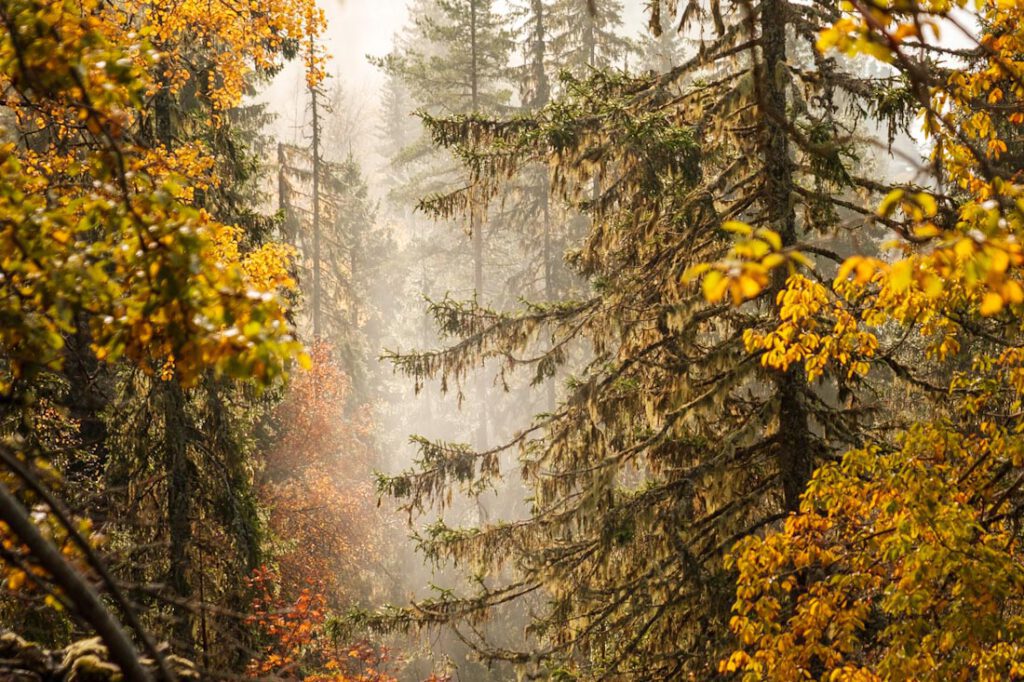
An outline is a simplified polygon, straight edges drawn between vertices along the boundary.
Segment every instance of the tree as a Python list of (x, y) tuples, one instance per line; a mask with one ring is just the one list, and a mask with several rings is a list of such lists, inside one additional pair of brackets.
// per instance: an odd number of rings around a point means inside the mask
[[(354, 384), (352, 397), (357, 405), (374, 400), (373, 389), (381, 384), (378, 369), (371, 356), (380, 345), (389, 311), (376, 292), (394, 287), (397, 277), (386, 265), (396, 250), (390, 231), (379, 223), (376, 203), (369, 198), (369, 190), (359, 165), (351, 155), (340, 161), (322, 158), (317, 167), (321, 227), (319, 231), (320, 253), (316, 255), (311, 186), (314, 175), (311, 155), (301, 148), (278, 144), (278, 199), (290, 240), (304, 256), (303, 273), (310, 274), (320, 271), (320, 339), (331, 346)], [(309, 293), (316, 289), (315, 278)]]
[(586, 78), (595, 72), (614, 68), (625, 69), (627, 59), (633, 48), (629, 41), (620, 34), (622, 23), (622, 3), (617, 0), (555, 0), (551, 3), (547, 25), (550, 33), (549, 50), (552, 61), (559, 70), (563, 70), (578, 78)]
[[(420, 110), (433, 115), (493, 113), (506, 109), (510, 94), (507, 83), (511, 36), (502, 16), (496, 11), (491, 0), (432, 0), (413, 12), (413, 26), (393, 53), (377, 63), (388, 72), (400, 77)], [(487, 296), (485, 289), (485, 220), (474, 199), (469, 197), (468, 230), (472, 246), (472, 272), (471, 289), (474, 298), (483, 301)], [(451, 176), (450, 167), (441, 172), (433, 165), (431, 174), (435, 179), (424, 189), (431, 192), (445, 191), (460, 180)], [(488, 440), (486, 404), (481, 400), (475, 439), (481, 445)], [(479, 382), (475, 390), (478, 396), (486, 395), (486, 385)]]
[(251, 577), (250, 582), (256, 593), (251, 623), (260, 629), (266, 640), (265, 649), (259, 657), (251, 663), (248, 671), (252, 677), (262, 678), (271, 675), (276, 679), (292, 679), (307, 682), (396, 682), (395, 678), (381, 670), (387, 662), (387, 652), (381, 652), (366, 642), (342, 644), (332, 632), (323, 594), (312, 587), (305, 587), (293, 601), (283, 597), (277, 589), (278, 576), (266, 569), (260, 569)]
[(406, 193), (414, 180), (410, 177), (409, 159), (405, 158), (420, 135), (420, 128), (412, 113), (416, 107), (406, 86), (399, 75), (386, 72), (381, 94), (381, 113), (376, 136), (383, 159), (383, 183), (388, 191), (388, 202), (399, 218), (410, 220), (414, 199)]
[[(1022, 48), (1019, 7), (1003, 3), (982, 3), (971, 17), (982, 29), (976, 48), (955, 51), (960, 64), (944, 62), (948, 48), (934, 37), (936, 26), (958, 26), (964, 18), (942, 5), (922, 2), (880, 12), (853, 8), (820, 33), (819, 48), (869, 56), (892, 65), (904, 78), (932, 144), (932, 164), (946, 192), (892, 191), (878, 206), (880, 216), (905, 216), (910, 224), (895, 242), (896, 256), (887, 262), (857, 253), (845, 261), (833, 283), (833, 292), (819, 288), (836, 309), (856, 312), (842, 333), (882, 339), (887, 324), (921, 343), (942, 383), (936, 387), (942, 398), (891, 442), (877, 438), (817, 471), (796, 514), (763, 538), (746, 538), (732, 553), (739, 575), (732, 627), (740, 641), (721, 667), (751, 680), (808, 678), (861, 680), (904, 679), (1016, 679), (1024, 673), (1018, 603), (1021, 592), (1020, 519), (1020, 345), (1021, 283), (1019, 173), (1011, 160), (1019, 139), (1021, 79), (1016, 61)], [(840, 330), (823, 329), (816, 358), (786, 341), (765, 362), (842, 363), (870, 360), (872, 351), (843, 358)], [(811, 333), (809, 314), (795, 306), (793, 320)]]
[(372, 591), (369, 581), (357, 582), (380, 559), (384, 520), (378, 514), (372, 486), (372, 468), (375, 462), (369, 406), (363, 405), (354, 410), (350, 406), (351, 382), (341, 370), (331, 348), (323, 341), (312, 348), (312, 369), (293, 379), (282, 402), (275, 409), (268, 429), (275, 435), (266, 448), (259, 492), (270, 513), (270, 529), (282, 547), (276, 556), (282, 578), (279, 582), (284, 598), (295, 599), (302, 588), (320, 582), (333, 608), (339, 608)]
[[(138, 494), (147, 487), (133, 490), (130, 471), (147, 471), (163, 480), (156, 487), (165, 499), (147, 512), (162, 514), (165, 520), (143, 546), (166, 541), (166, 556), (148, 566), (161, 566), (168, 592), (156, 598), (171, 599), (175, 638), (182, 651), (191, 652), (196, 643), (202, 644), (204, 663), (208, 662), (211, 631), (219, 648), (217, 635), (245, 637), (236, 624), (209, 627), (207, 613), (194, 614), (193, 601), (209, 598), (239, 608), (244, 604), (242, 576), (230, 567), (233, 560), (250, 569), (259, 564), (260, 532), (245, 433), (262, 406), (257, 401), (206, 373), (194, 390), (182, 390), (175, 379), (178, 369), (173, 365), (164, 366), (160, 382), (134, 382), (132, 396), (148, 396), (123, 409), (140, 420), (123, 420), (115, 436), (122, 441), (122, 457), (109, 468), (117, 487)], [(246, 170), (221, 164), (222, 175), (198, 179), (200, 173), (211, 173), (216, 156), (231, 158), (218, 145), (230, 146), (230, 137), (217, 131), (234, 123), (229, 109), (240, 101), (249, 79), (274, 68), (274, 57), (315, 40), (323, 19), (314, 3), (283, 3), (267, 7), (278, 16), (255, 7), (240, 13), (227, 4), (183, 3), (148, 11), (154, 41), (166, 55), (155, 71), (151, 108), (141, 131), (153, 148), (183, 154), (189, 173), (195, 173), (203, 191), (190, 197), (199, 208), (228, 219), (233, 204), (222, 199), (233, 195), (237, 204), (257, 199)], [(293, 284), (284, 267), (287, 246), (272, 244), (279, 263), (276, 273), (262, 272)], [(147, 527), (148, 513), (138, 518), (129, 513), (118, 519), (129, 534), (132, 526)], [(154, 576), (136, 570), (132, 577), (141, 583), (152, 581)], [(307, 70), (318, 69), (315, 55), (304, 54)], [(249, 235), (250, 244), (267, 237), (265, 229)], [(138, 509), (136, 501), (125, 500), (127, 509)], [(215, 551), (218, 546), (232, 548), (233, 554)]]
[(431, 0), (412, 11), (413, 23), (390, 55), (377, 61), (385, 71), (400, 76), (418, 106), (435, 113), (460, 114), (503, 110), (509, 97), (506, 82), (511, 36), (500, 15), (488, 0)]
[[(256, 388), (233, 382), (241, 378), (266, 388), (281, 379), (300, 349), (288, 325), (289, 251), (279, 244), (262, 243), (257, 230), (267, 225), (235, 205), (251, 166), (231, 131), (231, 107), (239, 102), (246, 78), (273, 67), (290, 42), (305, 34), (313, 3), (279, 3), (243, 12), (220, 3), (46, 3), (4, 2), (1, 76), (13, 99), (6, 110), (16, 141), (3, 146), (6, 230), (2, 245), (5, 330), (2, 338), (4, 419), (13, 428), (4, 486), (15, 485), (22, 504), (56, 516), (152, 659), (161, 661), (141, 620), (115, 579), (142, 574), (145, 583), (165, 579), (170, 589), (157, 595), (191, 617), (191, 600), (231, 572), (208, 573), (194, 562), (202, 541), (227, 539), (241, 555), (252, 554), (243, 448), (233, 441), (225, 394), (241, 400), (254, 395)], [(119, 495), (102, 484), (64, 493), (74, 505), (99, 488), (107, 497), (95, 508), (116, 559), (124, 558), (117, 540), (144, 535), (136, 521), (164, 523), (157, 562), (107, 569), (72, 523), (73, 514), (39, 482), (38, 466), (67, 471), (76, 482), (126, 466), (159, 472), (153, 479), (132, 481), (143, 494), (118, 508)], [(6, 497), (7, 538), (25, 537), (31, 551), (3, 570), (28, 562), (41, 589), (64, 590), (69, 599), (53, 598), (89, 618), (129, 677), (137, 677), (137, 666), (96, 594), (23, 526), (18, 502)], [(102, 395), (140, 388), (147, 423), (132, 431), (130, 419), (106, 411)], [(194, 635), (190, 618), (179, 618), (176, 630), (186, 652)], [(53, 428), (35, 429), (36, 415), (48, 415)], [(141, 589), (130, 596), (151, 605), (153, 599)], [(206, 126), (189, 117), (200, 112), (213, 118)]]
[(658, 0), (660, 5), (660, 17), (657, 31), (647, 31), (637, 41), (636, 48), (638, 55), (636, 67), (639, 71), (650, 70), (656, 73), (664, 73), (683, 63), (687, 55), (685, 38), (676, 31), (674, 26), (670, 25), (671, 15), (664, 0)]
[[(565, 79), (565, 94), (536, 114), (505, 120), (430, 117), (434, 141), (464, 157), (472, 179), (467, 189), (429, 203), (444, 218), (472, 204), (467, 197), (499, 198), (508, 181), (535, 160), (550, 165), (555, 193), (589, 216), (593, 225), (568, 260), (592, 286), (580, 299), (504, 312), (481, 306), (435, 304), (434, 314), (452, 345), (432, 352), (394, 356), (397, 366), (419, 382), (437, 376), (455, 383), (489, 361), (508, 373), (527, 367), (538, 382), (579, 352), (590, 351), (585, 361), (571, 366), (566, 398), (551, 415), (542, 415), (506, 447), (519, 449), (519, 468), (531, 492), (529, 518), (465, 529), (434, 524), (424, 545), (428, 557), (469, 563), (478, 573), (506, 570), (515, 577), (506, 582), (480, 580), (475, 594), (442, 596), (418, 607), (420, 620), (470, 625), (511, 601), (537, 593), (548, 600), (531, 625), (540, 652), (511, 651), (474, 640), (484, 658), (538, 665), (577, 678), (675, 679), (686, 673), (703, 679), (717, 674), (717, 660), (727, 650), (731, 576), (723, 555), (738, 539), (760, 531), (796, 509), (814, 466), (865, 440), (867, 429), (878, 427), (863, 366), (828, 366), (817, 384), (801, 367), (758, 363), (744, 345), (784, 321), (785, 267), (810, 261), (796, 249), (820, 257), (819, 269), (840, 258), (831, 248), (841, 222), (856, 216), (900, 229), (906, 222), (873, 216), (853, 193), (880, 191), (880, 183), (857, 176), (854, 140), (858, 123), (896, 81), (865, 79), (829, 58), (796, 58), (817, 40), (818, 9), (769, 0), (753, 8), (741, 2), (708, 8), (716, 31), (699, 54), (667, 73), (638, 77), (601, 71), (587, 80)], [(403, 498), (411, 511), (445, 503), (452, 488), (475, 494), (498, 477), (500, 448), (476, 451), (443, 443), (425, 443), (416, 469), (384, 482), (384, 490)], [(720, 301), (730, 291), (747, 304), (737, 309)], [(880, 353), (898, 372), (915, 375), (889, 356)], [(711, 304), (691, 282), (700, 275)], [(701, 11), (683, 8), (687, 24)], [(732, 243), (730, 229), (747, 235)], [(854, 114), (838, 116), (840, 103)], [(651, 24), (662, 25), (657, 7)]]

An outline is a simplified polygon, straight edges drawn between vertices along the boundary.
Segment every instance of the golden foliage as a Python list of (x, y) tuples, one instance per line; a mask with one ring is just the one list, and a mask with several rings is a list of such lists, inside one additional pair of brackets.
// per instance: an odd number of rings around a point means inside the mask
[[(881, 442), (848, 452), (840, 462), (822, 467), (811, 481), (798, 514), (789, 517), (781, 529), (739, 542), (731, 558), (739, 578), (731, 625), (740, 645), (721, 665), (722, 672), (739, 671), (744, 680), (882, 680), (1015, 679), (1024, 677), (1024, 621), (1021, 617), (1024, 571), (1018, 523), (1022, 502), (1019, 491), (1024, 463), (1020, 326), (1024, 303), (1021, 239), (1024, 234), (1024, 200), (1018, 169), (998, 165), (1006, 152), (1020, 143), (1024, 6), (1016, 2), (980, 0), (974, 3), (920, 0), (866, 7), (858, 4), (820, 36), (819, 47), (870, 56), (899, 67), (916, 84), (924, 128), (934, 142), (933, 159), (960, 192), (944, 198), (897, 188), (879, 204), (880, 217), (902, 216), (914, 227), (891, 244), (898, 254), (889, 262), (857, 255), (845, 260), (835, 281), (836, 302), (829, 302), (824, 288), (793, 278), (781, 296), (799, 300), (799, 315), (768, 337), (753, 335), (747, 346), (775, 353), (768, 362), (804, 362), (810, 376), (825, 359), (843, 360), (843, 340), (862, 339), (870, 357), (886, 325), (895, 325), (925, 341), (930, 357), (951, 374), (949, 412), (911, 425), (894, 445)], [(951, 69), (946, 77), (927, 80), (909, 55), (916, 46), (957, 22), (954, 8), (972, 9), (984, 32), (969, 68)], [(830, 308), (841, 323), (810, 346), (830, 349), (824, 356), (807, 352), (808, 320)], [(842, 304), (855, 307), (859, 320), (841, 310)], [(969, 371), (952, 371), (969, 361)]]

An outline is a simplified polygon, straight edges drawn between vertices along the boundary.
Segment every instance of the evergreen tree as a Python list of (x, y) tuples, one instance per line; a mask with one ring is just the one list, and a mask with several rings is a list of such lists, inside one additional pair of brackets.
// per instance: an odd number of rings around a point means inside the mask
[(421, 137), (421, 126), (413, 115), (415, 107), (407, 87), (398, 75), (386, 72), (380, 99), (381, 111), (376, 132), (376, 137), (383, 163), (380, 171), (383, 186), (387, 189), (387, 204), (404, 223), (410, 220), (415, 200), (408, 192), (413, 183), (409, 160), (406, 156), (415, 141)]
[[(351, 156), (341, 162), (321, 160), (319, 188), (322, 222), (320, 261), (322, 295), (322, 325), (320, 338), (330, 344), (355, 384), (351, 397), (359, 405), (370, 400), (371, 387), (379, 384), (372, 360), (383, 336), (385, 312), (370, 302), (380, 299), (370, 295), (375, 288), (394, 286), (395, 278), (385, 265), (394, 247), (391, 236), (377, 221), (377, 206), (371, 200), (359, 165)], [(291, 241), (304, 255), (303, 276), (312, 291), (311, 275), (315, 268), (314, 240), (310, 189), (314, 173), (310, 150), (283, 144), (279, 146), (279, 205), (286, 223), (292, 225)]]
[(661, 15), (657, 32), (649, 30), (644, 32), (636, 41), (637, 54), (637, 62), (634, 66), (633, 71), (644, 72), (665, 73), (684, 62), (686, 55), (685, 40), (670, 23), (672, 19), (668, 14), (668, 8), (666, 0), (657, 0), (661, 9)]
[[(290, 282), (279, 245), (262, 244), (273, 221), (252, 212), (258, 176), (254, 150), (262, 117), (258, 108), (233, 111), (253, 79), (272, 71), (295, 38), (304, 34), (312, 3), (286, 2), (258, 11), (217, 3), (167, 5), (142, 1), (119, 4), (3, 2), (0, 41), (11, 54), (30, 48), (32, 59), (4, 62), (1, 77), (20, 103), (13, 108), (15, 144), (4, 149), (10, 163), (3, 186), (20, 194), (17, 219), (6, 202), (5, 287), (17, 286), (23, 257), (50, 290), (35, 297), (39, 310), (5, 308), (4, 372), (5, 433), (23, 436), (0, 444), (7, 474), (17, 472), (32, 493), (15, 501), (6, 483), (0, 485), (5, 521), (24, 524), (18, 534), (36, 544), (35, 555), (49, 564), (35, 574), (42, 589), (72, 595), (79, 614), (100, 633), (127, 679), (146, 679), (117, 620), (122, 617), (154, 662), (160, 661), (147, 628), (202, 664), (234, 667), (248, 638), (244, 623), (229, 614), (244, 606), (244, 574), (261, 556), (260, 522), (251, 491), (252, 460), (247, 430), (264, 405), (254, 385), (235, 380), (247, 376), (270, 388), (299, 348), (290, 332), (283, 289)], [(48, 544), (92, 526), (108, 536), (109, 569), (80, 537), (64, 548)], [(111, 615), (90, 582), (70, 569), (76, 553), (85, 556), (119, 613)], [(66, 611), (50, 621), (47, 639), (79, 632)], [(30, 192), (22, 169), (49, 166)], [(12, 623), (35, 608), (7, 609), (17, 594), (2, 597)], [(46, 492), (64, 474), (68, 482), (61, 501)], [(34, 524), (24, 513), (38, 508), (41, 494), (48, 509)], [(28, 349), (34, 369), (22, 372), (18, 357)], [(21, 107), (36, 111), (29, 126)], [(38, 414), (48, 427), (33, 427)]]
[[(511, 37), (505, 17), (497, 12), (492, 0), (432, 0), (413, 10), (413, 23), (392, 54), (376, 62), (388, 73), (400, 77), (420, 110), (430, 115), (494, 114), (506, 110), (511, 95), (508, 84)], [(470, 195), (467, 228), (471, 242), (472, 276), (468, 289), (476, 300), (485, 301), (489, 292), (485, 288), (486, 224), (482, 210)], [(426, 166), (426, 174), (433, 180), (424, 188), (429, 192), (447, 191), (462, 181), (446, 159), (441, 163), (434, 157)], [(480, 407), (474, 439), (481, 446), (488, 440), (487, 409), (483, 397), (487, 392), (486, 385), (480, 381), (476, 387)], [(432, 249), (445, 244), (430, 233), (425, 246)], [(458, 249), (448, 246), (441, 249), (444, 254), (458, 253)], [(449, 271), (450, 261), (442, 266)], [(427, 292), (435, 288), (426, 284)], [(420, 143), (420, 150), (428, 149)]]
[(633, 49), (631, 42), (622, 35), (622, 3), (618, 0), (552, 0), (547, 23), (549, 34), (548, 50), (553, 64), (576, 77), (586, 78), (594, 72), (611, 68), (622, 69), (628, 67), (627, 60)]
[[(105, 494), (112, 516), (111, 530), (139, 548), (126, 559), (127, 578), (136, 585), (166, 584), (163, 590), (142, 591), (135, 595), (143, 604), (171, 604), (173, 641), (180, 651), (197, 658), (203, 666), (239, 666), (252, 639), (243, 621), (206, 613), (212, 603), (240, 613), (248, 607), (246, 577), (265, 559), (263, 529), (251, 475), (258, 459), (250, 433), (272, 404), (273, 394), (259, 395), (250, 388), (206, 372), (193, 388), (182, 388), (171, 363), (156, 377), (141, 376), (123, 367), (112, 368), (119, 389), (104, 413), (111, 422), (108, 442), (116, 445), (105, 469)], [(237, 229), (241, 249), (255, 251), (275, 237), (276, 221), (253, 208), (263, 203), (261, 153), (269, 145), (261, 132), (269, 118), (260, 104), (226, 110), (215, 123), (212, 118), (213, 104), (199, 87), (188, 85), (176, 92), (167, 84), (154, 99), (150, 144), (156, 147), (195, 146), (215, 159), (216, 184), (193, 178), (202, 189), (195, 195), (195, 204)], [(216, 68), (216, 53), (199, 52), (186, 56), (194, 73), (189, 83), (203, 83)], [(163, 479), (164, 503), (153, 508), (138, 503), (147, 486), (140, 478), (143, 474)], [(274, 72), (255, 73), (254, 79), (266, 78)], [(244, 86), (252, 94), (253, 79)], [(162, 548), (164, 557), (152, 552)]]
[[(767, 368), (745, 349), (752, 336), (777, 325), (785, 276), (773, 265), (797, 247), (820, 258), (817, 269), (841, 259), (831, 248), (842, 217), (874, 215), (855, 195), (883, 187), (855, 174), (855, 126), (898, 81), (863, 79), (803, 46), (817, 37), (818, 12), (784, 0), (765, 0), (755, 7), (739, 2), (709, 7), (715, 34), (699, 55), (667, 73), (637, 78), (603, 71), (586, 80), (566, 79), (564, 95), (536, 114), (505, 120), (428, 118), (436, 143), (454, 148), (471, 169), (470, 187), (429, 203), (443, 217), (467, 207), (467, 196), (499, 198), (511, 178), (540, 160), (552, 167), (555, 194), (591, 217), (590, 231), (568, 259), (592, 288), (580, 299), (504, 313), (480, 306), (435, 305), (442, 332), (458, 342), (437, 352), (394, 357), (399, 368), (416, 378), (459, 378), (491, 361), (507, 373), (528, 365), (538, 381), (584, 350), (590, 358), (573, 366), (565, 400), (507, 445), (519, 450), (519, 467), (532, 493), (529, 519), (462, 529), (435, 524), (423, 544), (429, 557), (513, 571), (509, 584), (480, 583), (478, 593), (457, 598), (448, 593), (420, 607), (425, 621), (473, 621), (521, 595), (543, 592), (550, 601), (531, 626), (542, 642), (542, 653), (512, 652), (477, 641), (482, 656), (541, 666), (584, 679), (677, 679), (683, 673), (711, 679), (726, 645), (731, 578), (721, 559), (731, 544), (794, 511), (814, 466), (864, 438), (872, 395), (859, 371), (831, 370), (813, 384), (800, 368)], [(499, 475), (499, 449), (475, 452), (443, 443), (424, 443), (419, 469), (383, 482), (383, 489), (405, 499), (411, 511), (444, 500), (452, 486), (475, 492)], [(687, 283), (695, 265), (723, 260), (729, 266), (704, 280), (705, 290), (751, 300), (739, 309), (707, 303), (699, 288)], [(750, 235), (733, 245), (722, 225)], [(683, 10), (688, 21), (701, 9), (695, 4)], [(651, 25), (662, 26), (655, 6)], [(838, 116), (840, 103), (852, 113)]]
[(511, 36), (504, 17), (497, 11), (492, 0), (423, 0), (419, 6), (412, 8), (413, 23), (400, 38), (393, 53), (376, 62), (388, 72), (400, 76), (417, 106), (435, 114), (493, 113), (504, 110), (508, 104), (509, 94), (507, 81)]

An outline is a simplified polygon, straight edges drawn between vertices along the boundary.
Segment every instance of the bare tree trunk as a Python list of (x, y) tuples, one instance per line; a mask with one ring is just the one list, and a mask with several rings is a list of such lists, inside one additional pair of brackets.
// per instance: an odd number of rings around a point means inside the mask
[[(484, 305), (484, 277), (483, 268), (484, 242), (482, 221), (477, 215), (474, 198), (471, 190), (469, 207), (474, 271), (474, 297), (477, 305)], [(479, 83), (477, 33), (477, 11), (476, 0), (470, 0), (470, 26), (471, 72), (470, 76), (471, 94), (471, 110), (476, 114), (479, 104)], [(486, 378), (482, 369), (477, 374), (476, 388), (478, 407), (478, 420), (475, 446), (479, 449), (486, 449), (488, 440), (488, 419)]]
[[(552, 243), (549, 188), (546, 174), (542, 189), (543, 193), (543, 217), (544, 239), (544, 290), (545, 302), (549, 303), (553, 302), (555, 296), (553, 279), (554, 275), (554, 256)], [(547, 378), (546, 385), (546, 408), (549, 413), (553, 413), (556, 406), (555, 376)]]
[(91, 455), (84, 458), (76, 457), (69, 463), (68, 476), (71, 481), (89, 485), (98, 484), (104, 476), (109, 454), (107, 424), (101, 413), (110, 400), (105, 388), (107, 368), (96, 357), (91, 348), (92, 337), (88, 327), (88, 321), (83, 313), (75, 313), (74, 332), (66, 337), (65, 356), (65, 369), (71, 389), (68, 394), (67, 403), (71, 417), (78, 423), (78, 433), (82, 449)]

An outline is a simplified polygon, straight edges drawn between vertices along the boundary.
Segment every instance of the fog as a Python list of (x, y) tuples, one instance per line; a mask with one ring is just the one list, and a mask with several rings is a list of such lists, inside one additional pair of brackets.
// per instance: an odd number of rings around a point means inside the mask
[[(437, 380), (426, 380), (417, 392), (414, 378), (398, 374), (382, 355), (442, 348), (453, 340), (440, 337), (427, 310), (428, 300), (476, 301), (499, 310), (515, 310), (524, 300), (541, 300), (556, 288), (563, 299), (586, 289), (567, 270), (553, 289), (549, 274), (530, 270), (532, 217), (523, 224), (498, 201), (483, 219), (489, 237), (474, 281), (474, 252), (467, 219), (437, 221), (414, 209), (419, 198), (458, 186), (458, 175), (450, 158), (436, 152), (424, 162), (423, 132), (412, 110), (422, 107), (445, 111), (449, 102), (429, 102), (432, 92), (394, 98), (389, 120), (386, 98), (395, 96), (384, 70), (367, 59), (391, 53), (410, 24), (410, 9), (405, 0), (322, 2), (328, 25), (322, 41), (329, 60), (320, 96), (321, 158), (330, 165), (354, 162), (366, 186), (366, 209), (373, 215), (366, 249), (375, 250), (361, 271), (358, 300), (336, 303), (369, 311), (338, 334), (349, 373), (359, 374), (374, 423), (375, 468), (388, 475), (410, 469), (421, 453), (410, 437), (465, 444), (480, 451), (506, 444), (533, 423), (534, 416), (554, 409), (567, 377), (588, 358), (585, 347), (541, 387), (529, 387), (529, 376), (499, 377), (492, 363), (449, 384), (445, 392)], [(380, 585), (358, 605), (371, 611), (387, 603), (404, 606), (447, 589), (466, 589), (467, 566), (430, 565), (416, 548), (415, 535), (440, 518), (451, 527), (475, 527), (527, 517), (531, 511), (512, 448), (500, 456), (500, 474), (494, 488), (476, 497), (457, 494), (442, 513), (430, 508), (410, 518), (384, 495), (380, 523), (386, 538), (385, 566), (376, 577)], [(397, 653), (394, 672), (402, 680), (422, 680), (434, 670), (460, 680), (509, 679), (510, 669), (482, 667), (450, 631), (441, 628), (392, 634), (384, 639)], [(255, 96), (274, 117), (264, 132), (273, 140), (304, 151), (312, 145), (312, 110), (301, 64), (293, 60)], [(645, 37), (646, 16), (643, 2), (628, 2), (617, 35), (634, 41), (626, 57), (605, 67), (640, 73), (668, 68), (697, 48), (697, 41)], [(490, 641), (513, 648), (528, 645), (529, 600), (521, 600), (480, 627)], [(588, 225), (580, 215), (561, 206), (565, 241), (555, 250), (568, 248)], [(286, 206), (268, 180), (268, 210), (308, 212), (309, 181), (300, 181), (303, 206)], [(912, 173), (884, 153), (866, 163), (894, 176)], [(309, 242), (301, 244), (305, 264), (299, 276), (307, 301), (310, 295)], [(345, 225), (347, 204), (342, 196), (328, 220)], [(509, 101), (519, 105), (523, 96), (509, 78)], [(895, 146), (917, 153), (909, 139), (899, 138)], [(512, 47), (512, 61), (522, 64), (521, 44)], [(299, 320), (309, 337), (308, 313)], [(488, 575), (487, 582), (497, 584), (504, 576)], [(562, 253), (546, 254), (560, 261)]]

